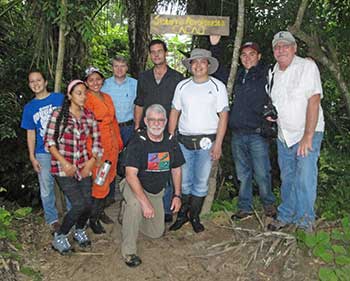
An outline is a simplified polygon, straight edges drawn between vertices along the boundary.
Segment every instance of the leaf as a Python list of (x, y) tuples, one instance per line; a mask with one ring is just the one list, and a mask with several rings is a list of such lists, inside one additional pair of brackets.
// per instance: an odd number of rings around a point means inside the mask
[(350, 265), (350, 258), (349, 256), (341, 255), (339, 257), (338, 255), (335, 259), (335, 263), (338, 265)]
[(337, 229), (333, 229), (331, 237), (333, 238), (331, 239), (338, 240), (343, 240), (344, 236), (344, 235), (341, 231)]
[(343, 246), (339, 245), (332, 245), (332, 249), (335, 254), (346, 255), (346, 253), (347, 253), (345, 248)]
[(348, 281), (349, 279), (347, 272), (342, 268), (339, 268), (335, 269), (335, 271), (336, 275), (340, 281)]
[(319, 277), (321, 281), (338, 281), (336, 274), (333, 269), (327, 268), (320, 268), (319, 273)]
[(331, 263), (333, 260), (333, 254), (330, 250), (326, 249), (326, 247), (325, 246), (320, 244), (315, 247), (313, 251), (313, 255), (320, 258), (322, 260), (327, 263)]
[(9, 226), (12, 220), (12, 216), (11, 216), (10, 212), (9, 212), (3, 208), (0, 208), (0, 227), (1, 225), (1, 224), (7, 226)]
[(307, 247), (312, 248), (315, 246), (316, 246), (317, 242), (316, 236), (313, 234), (306, 233), (305, 238), (304, 236), (304, 241)]
[(316, 234), (317, 245), (318, 244), (328, 245), (330, 241), (330, 237), (329, 233), (323, 232), (325, 231), (321, 231)]
[(14, 213), (14, 217), (17, 219), (21, 219), (25, 217), (32, 212), (32, 208), (28, 207), (24, 207), (24, 208), (17, 209)]
[(349, 217), (347, 216), (345, 217), (341, 220), (343, 228), (344, 232), (345, 230), (350, 228), (350, 224)]

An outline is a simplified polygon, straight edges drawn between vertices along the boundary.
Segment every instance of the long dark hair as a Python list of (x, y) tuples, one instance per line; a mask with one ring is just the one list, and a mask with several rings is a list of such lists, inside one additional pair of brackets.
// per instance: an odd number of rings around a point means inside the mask
[[(75, 87), (81, 84), (82, 84), (86, 87), (84, 83), (82, 81), (77, 83), (72, 87), (71, 87), (65, 96), (62, 107), (61, 108), (57, 117), (56, 123), (55, 126), (54, 139), (56, 143), (56, 146), (58, 146), (58, 140), (62, 135), (66, 127), (67, 127), (69, 114), (69, 110), (71, 103), (71, 102), (68, 97), (68, 94), (71, 94)], [(63, 124), (62, 128), (60, 131), (60, 127), (63, 122)]]

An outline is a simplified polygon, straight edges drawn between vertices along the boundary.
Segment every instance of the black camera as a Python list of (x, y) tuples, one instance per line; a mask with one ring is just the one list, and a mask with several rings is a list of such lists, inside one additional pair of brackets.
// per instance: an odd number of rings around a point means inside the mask
[(266, 105), (264, 105), (262, 113), (262, 123), (260, 127), (260, 135), (266, 138), (276, 138), (278, 134), (278, 130), (277, 123), (266, 120), (267, 116), (274, 120), (278, 119), (278, 114), (277, 110), (270, 100)]
[(275, 106), (271, 103), (267, 103), (267, 104), (263, 106), (262, 116), (266, 119), (267, 117), (271, 117), (274, 121), (275, 120), (278, 118), (278, 114), (276, 109)]

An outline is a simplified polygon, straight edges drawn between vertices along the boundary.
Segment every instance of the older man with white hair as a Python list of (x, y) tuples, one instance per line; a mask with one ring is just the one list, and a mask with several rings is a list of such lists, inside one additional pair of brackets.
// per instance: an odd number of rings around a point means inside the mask
[(278, 148), (278, 160), (281, 172), (281, 197), (282, 201), (279, 207), (277, 220), (267, 226), (271, 230), (278, 230), (289, 224), (294, 224), (307, 231), (312, 231), (315, 218), (314, 205), (316, 199), (317, 181), (317, 162), (319, 157), (324, 128), (323, 112), (320, 103), (323, 94), (319, 70), (314, 61), (296, 56), (297, 48), (296, 40), (289, 31), (279, 31), (274, 37), (272, 43), (274, 56), (277, 62), (270, 76), (270, 81), (272, 85), (271, 98), (278, 112), (278, 138), (277, 142)]
[(137, 255), (137, 239), (139, 231), (151, 238), (159, 238), (164, 232), (165, 227), (163, 201), (164, 188), (172, 175), (174, 189), (174, 193), (171, 205), (171, 209), (174, 213), (178, 212), (181, 206), (181, 166), (184, 162), (184, 158), (176, 139), (164, 131), (167, 122), (166, 111), (160, 104), (153, 104), (147, 108), (144, 121), (148, 130), (135, 133), (127, 147), (125, 163), (126, 171), (126, 179), (120, 183), (121, 191), (126, 202), (123, 216), (122, 231), (122, 240), (121, 251), (126, 264), (132, 268), (141, 264), (141, 260)]

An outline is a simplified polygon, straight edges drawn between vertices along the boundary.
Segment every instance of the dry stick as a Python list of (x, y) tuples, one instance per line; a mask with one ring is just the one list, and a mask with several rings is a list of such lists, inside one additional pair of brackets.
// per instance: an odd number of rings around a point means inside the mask
[(0, 258), (4, 268), (5, 268), (6, 271), (10, 271), (10, 269), (7, 263), (3, 257), (1, 255)]
[(75, 252), (74, 255), (85, 256), (102, 256), (106, 255), (104, 253), (100, 253), (86, 252)]
[(255, 208), (253, 208), (253, 211), (260, 225), (262, 230), (264, 230), (264, 226), (265, 227), (263, 222), (262, 221)]
[(13, 250), (17, 252), (18, 250), (14, 245), (9, 242), (7, 242), (7, 245)]

